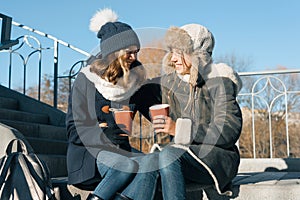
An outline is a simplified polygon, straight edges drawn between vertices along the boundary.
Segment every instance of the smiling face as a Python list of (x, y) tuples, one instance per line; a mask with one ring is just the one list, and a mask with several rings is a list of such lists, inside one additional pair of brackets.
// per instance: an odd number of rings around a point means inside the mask
[(183, 53), (180, 51), (176, 49), (173, 49), (171, 53), (172, 54), (170, 62), (174, 63), (174, 66), (177, 73), (182, 75), (189, 74), (190, 74), (190, 70), (192, 66), (191, 57), (189, 54)]
[(124, 67), (128, 70), (129, 70), (132, 63), (137, 60), (137, 55), (139, 51), (139, 49), (135, 46), (131, 46), (125, 49), (120, 51), (119, 54), (119, 58), (121, 59), (120, 62), (122, 63), (123, 67)]

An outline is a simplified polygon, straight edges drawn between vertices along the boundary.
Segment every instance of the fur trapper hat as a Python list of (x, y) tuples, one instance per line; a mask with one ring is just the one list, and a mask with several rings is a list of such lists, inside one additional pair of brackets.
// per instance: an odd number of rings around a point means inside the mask
[[(211, 32), (205, 27), (201, 25), (197, 24), (188, 24), (181, 27), (172, 27), (167, 30), (165, 37), (165, 41), (166, 45), (170, 50), (177, 49), (192, 56), (192, 64), (190, 80), (189, 81), (192, 86), (196, 86), (198, 79), (198, 73), (203, 72), (205, 66), (206, 66), (212, 62), (212, 54), (215, 42), (214, 38)], [(163, 62), (164, 66), (168, 65), (169, 66), (173, 66), (170, 60), (172, 55), (169, 52), (164, 58)]]
[(124, 49), (130, 46), (137, 46), (138, 50), (140, 47), (140, 42), (137, 35), (133, 30), (128, 24), (122, 22), (118, 22), (118, 15), (110, 9), (106, 8), (101, 10), (97, 11), (90, 21), (90, 30), (97, 33), (97, 38), (101, 39), (100, 46), (102, 57), (105, 57), (110, 54), (119, 50)]

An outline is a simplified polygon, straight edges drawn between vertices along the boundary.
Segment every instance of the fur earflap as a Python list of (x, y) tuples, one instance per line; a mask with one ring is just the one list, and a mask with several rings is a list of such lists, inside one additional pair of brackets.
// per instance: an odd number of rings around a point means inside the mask
[(90, 30), (97, 33), (101, 28), (102, 26), (108, 22), (116, 22), (118, 19), (118, 15), (112, 10), (108, 8), (104, 8), (104, 9), (97, 11), (94, 16), (90, 19), (90, 27), (89, 25)]

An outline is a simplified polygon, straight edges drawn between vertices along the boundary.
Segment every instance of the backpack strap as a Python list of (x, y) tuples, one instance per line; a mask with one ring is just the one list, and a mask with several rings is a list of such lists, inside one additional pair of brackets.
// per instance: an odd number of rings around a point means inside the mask
[[(45, 163), (40, 160), (35, 154), (30, 154), (32, 155), (25, 155), (24, 158), (26, 159), (27, 165), (30, 171), (30, 173), (34, 178), (38, 184), (39, 188), (43, 188), (44, 185), (45, 190), (44, 192), (50, 200), (52, 196), (53, 198), (54, 192), (51, 188), (52, 188), (51, 182), (49, 182), (50, 173), (49, 172), (48, 168)], [(39, 175), (37, 175), (34, 168), (31, 163), (31, 161), (26, 157), (30, 157), (30, 159), (34, 159), (34, 163), (35, 161), (37, 165), (38, 164), (41, 169), (40, 174), (41, 172), (42, 178), (39, 177)]]
[(18, 139), (12, 139), (7, 146), (6, 151), (6, 156), (5, 156), (1, 159), (0, 168), (0, 190), (5, 180), (5, 179), (7, 175), (8, 170), (15, 155), (11, 156), (8, 156), (12, 154), (12, 148), (14, 143), (17, 142), (17, 150), (19, 151), (23, 151), (27, 153), (27, 149), (26, 146), (22, 140)]
[[(23, 172), (26, 177), (30, 177), (27, 182), (30, 190), (34, 190), (30, 193), (34, 196), (32, 198), (36, 200), (41, 200), (45, 198), (41, 197), (34, 191), (36, 187), (32, 181), (33, 178), (37, 182), (39, 187), (43, 190), (48, 199), (54, 199), (54, 192), (52, 188), (51, 182), (49, 180), (50, 174), (46, 164), (39, 159), (38, 156), (33, 153), (32, 154), (28, 154), (27, 148), (24, 142), (20, 139), (13, 139), (8, 143), (6, 151), (6, 155), (0, 161), (0, 189), (2, 188), (3, 184), (6, 180), (8, 172), (12, 164), (12, 162), (15, 158), (19, 162), (19, 166), (21, 167)], [(36, 163), (40, 168), (41, 178), (37, 173), (35, 168), (32, 163)], [(12, 148), (15, 143), (17, 144), (17, 152), (12, 152)], [(0, 199), (3, 197), (8, 199), (10, 197), (5, 197), (1, 196)], [(7, 193), (3, 193), (4, 195)]]
[(17, 139), (12, 139), (7, 146), (6, 151), (6, 155), (10, 155), (12, 152), (13, 154), (12, 150), (14, 143), (17, 143), (17, 152), (22, 152), (24, 154), (28, 154), (28, 151), (26, 146), (24, 142), (23, 141), (23, 140), (16, 138)]
[(4, 183), (7, 176), (8, 171), (10, 167), (11, 163), (15, 156), (16, 155), (11, 155), (13, 156), (5, 156), (1, 159), (0, 168), (0, 190), (2, 187), (3, 183)]
[[(25, 179), (27, 180), (28, 188), (33, 192), (29, 193), (34, 196), (31, 197), (35, 200), (42, 200), (43, 198), (44, 197), (39, 197), (37, 193), (35, 191), (36, 186), (33, 184), (31, 176), (34, 175), (34, 179), (37, 180), (38, 175), (35, 174), (37, 172), (31, 173), (30, 171), (27, 167), (27, 160), (26, 160), (24, 155), (19, 155), (18, 158), (19, 163), (25, 176), (29, 178)], [(40, 185), (39, 183), (39, 187), (41, 187)]]

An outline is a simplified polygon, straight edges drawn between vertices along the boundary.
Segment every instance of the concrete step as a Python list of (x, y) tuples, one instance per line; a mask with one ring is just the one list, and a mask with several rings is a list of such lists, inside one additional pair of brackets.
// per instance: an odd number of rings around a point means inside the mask
[(299, 172), (300, 170), (300, 159), (298, 158), (271, 158), (273, 159), (267, 158), (259, 158), (255, 159), (247, 158), (243, 158), (240, 163), (239, 170), (240, 174), (242, 172), (250, 173), (248, 172), (281, 172), (285, 171), (290, 172)]
[(0, 108), (0, 119), (12, 120), (17, 121), (32, 122), (46, 124), (49, 122), (48, 115), (44, 114), (38, 114), (26, 112), (14, 110), (2, 108)]
[(238, 200), (281, 200), (298, 200), (300, 193), (300, 180), (298, 174), (293, 174), (293, 172), (289, 172), (285, 177), (289, 179), (273, 180), (277, 177), (282, 177), (282, 173), (281, 175), (280, 172), (276, 172), (276, 174), (260, 174), (260, 178), (264, 177), (265, 181), (262, 180), (257, 182), (256, 183), (257, 175), (249, 176), (250, 181), (248, 184), (245, 179), (244, 182), (236, 183), (233, 187), (233, 196), (229, 198), (229, 197), (220, 196), (211, 188), (206, 189), (202, 200), (212, 200), (210, 199), (227, 200), (231, 199)]
[(18, 101), (12, 98), (2, 97), (0, 95), (0, 108), (12, 109), (13, 110), (18, 110)]
[(238, 200), (258, 200), (256, 199), (265, 200), (295, 200), (299, 199), (300, 191), (300, 172), (259, 172), (253, 173), (239, 173), (237, 177), (233, 180), (233, 196), (229, 198), (230, 197), (222, 196), (218, 195), (215, 190), (211, 187), (205, 189), (203, 195), (203, 200), (209, 200), (214, 199), (227, 200), (231, 199)]
[(239, 189), (238, 196), (234, 198), (230, 198), (236, 200), (299, 200), (300, 198), (300, 186), (299, 184), (297, 185), (282, 185), (278, 186), (264, 185), (259, 186), (247, 185), (243, 185), (239, 187)]
[(25, 137), (26, 139), (30, 144), (36, 154), (47, 154), (62, 155), (66, 155), (68, 142), (66, 141), (59, 140), (47, 139), (32, 137)]
[(18, 130), (25, 136), (30, 137), (35, 137), (51, 139), (62, 140), (66, 141), (67, 139), (66, 132), (66, 128), (64, 127), (55, 126), (51, 125), (35, 123), (17, 121), (7, 120), (0, 119), (0, 123), (1, 122)]
[(52, 177), (66, 177), (67, 175), (67, 171), (66, 156), (64, 155), (55, 155), (41, 154), (37, 154), (39, 158), (46, 162), (47, 165), (50, 171), (51, 178)]
[[(0, 96), (3, 97), (10, 98), (14, 99), (18, 101), (18, 110), (21, 111), (32, 113), (37, 113), (41, 114), (46, 115), (48, 119), (46, 124), (56, 125), (60, 126), (64, 126), (65, 124), (65, 119), (66, 113), (47, 104), (39, 101), (38, 100), (20, 93), (20, 92), (15, 91), (0, 85)], [(34, 121), (28, 121), (31, 122), (36, 122)], [(23, 120), (19, 120), (17, 121), (21, 121)]]

